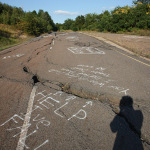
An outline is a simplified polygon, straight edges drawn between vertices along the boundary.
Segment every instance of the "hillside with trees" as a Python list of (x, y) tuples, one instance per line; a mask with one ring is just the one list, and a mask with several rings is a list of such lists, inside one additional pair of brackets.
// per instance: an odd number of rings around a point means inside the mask
[(77, 16), (75, 20), (73, 20), (69, 19), (65, 20), (64, 24), (57, 24), (59, 29), (67, 30), (80, 31), (94, 31), (107, 32), (111, 32), (115, 33), (120, 31), (125, 32), (130, 32), (134, 30), (142, 29), (146, 30), (150, 30), (150, 4), (149, 0), (136, 0), (138, 1), (133, 1), (133, 3), (134, 5), (130, 7), (129, 6), (121, 7), (117, 7), (113, 10), (111, 12), (107, 11), (107, 10), (100, 14), (86, 14), (84, 17), (83, 15)]
[[(22, 31), (31, 35), (33, 35), (37, 36), (43, 33), (44, 33), (54, 30), (52, 31), (56, 30), (56, 27), (53, 21), (47, 11), (45, 13), (43, 10), (39, 10), (38, 13), (36, 11), (28, 12), (23, 11), (22, 8), (13, 7), (6, 4), (4, 4), (0, 2), (0, 24), (4, 24), (14, 26), (18, 29)], [(3, 32), (1, 31), (0, 31), (1, 33)]]

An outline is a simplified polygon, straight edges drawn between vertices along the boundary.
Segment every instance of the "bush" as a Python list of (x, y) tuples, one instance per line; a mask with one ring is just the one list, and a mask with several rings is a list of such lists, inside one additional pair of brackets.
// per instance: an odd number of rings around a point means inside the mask
[(29, 34), (38, 36), (39, 35), (43, 33), (47, 32), (51, 30), (55, 30), (57, 29), (51, 17), (48, 13), (49, 12), (44, 12), (43, 10), (39, 10), (38, 14), (37, 15), (36, 11), (28, 12), (24, 12), (22, 9), (22, 8), (13, 7), (6, 4), (2, 4), (0, 1), (0, 22), (1, 24), (5, 24), (14, 25), (23, 31)]
[[(72, 20), (73, 27), (70, 26), (72, 26), (70, 23), (69, 28), (73, 30), (77, 28), (79, 30), (88, 30), (95, 31), (97, 30), (101, 32), (107, 31), (109, 32), (113, 32), (115, 33), (119, 31), (125, 32), (127, 31), (132, 32), (132, 29), (136, 28), (141, 29), (146, 29), (150, 30), (150, 4), (147, 3), (145, 0), (143, 5), (141, 2), (136, 2), (134, 6), (130, 7), (129, 6), (121, 7), (116, 7), (112, 12), (106, 11), (98, 15), (96, 14), (88, 14), (84, 16), (78, 16), (75, 20), (75, 21)], [(66, 20), (64, 24), (63, 23), (64, 28), (62, 29), (68, 29), (66, 25)]]

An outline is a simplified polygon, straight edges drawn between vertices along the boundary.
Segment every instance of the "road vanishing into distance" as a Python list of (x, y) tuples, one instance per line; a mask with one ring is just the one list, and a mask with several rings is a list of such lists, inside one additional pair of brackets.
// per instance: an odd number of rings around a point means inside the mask
[(79, 32), (54, 33), (38, 37), (26, 43), (4, 50), (0, 52), (0, 150), (113, 150), (150, 150), (150, 61), (145, 60), (134, 55), (132, 55), (120, 49), (102, 41)]

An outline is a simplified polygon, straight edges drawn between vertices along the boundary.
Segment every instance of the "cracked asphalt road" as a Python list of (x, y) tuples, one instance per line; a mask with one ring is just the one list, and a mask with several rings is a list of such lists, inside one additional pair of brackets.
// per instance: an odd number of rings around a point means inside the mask
[(113, 150), (122, 149), (135, 150), (150, 149), (150, 121), (149, 117), (150, 113), (150, 105), (149, 101), (150, 95), (150, 62), (132, 55), (104, 42), (80, 33), (58, 33), (56, 37), (54, 34), (38, 37), (24, 44), (13, 47), (5, 50), (0, 53), (0, 105), (0, 150), (18, 150), (29, 149), (36, 150), (38, 149), (47, 150), (51, 149), (56, 150), (64, 150), (68, 149), (73, 150), (83, 150), (87, 149), (92, 150), (115, 149)]

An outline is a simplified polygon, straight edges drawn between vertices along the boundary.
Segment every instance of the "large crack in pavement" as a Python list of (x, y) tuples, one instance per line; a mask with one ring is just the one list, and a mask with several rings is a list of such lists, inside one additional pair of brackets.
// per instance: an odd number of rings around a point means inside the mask
[[(1, 75), (0, 78), (1, 79), (5, 79), (6, 81), (8, 80), (12, 82), (18, 82), (24, 84), (28, 84), (33, 87), (33, 86), (41, 84), (47, 88), (52, 89), (59, 91), (61, 91), (67, 94), (70, 94), (74, 96), (78, 97), (82, 99), (91, 100), (95, 101), (96, 100), (106, 105), (111, 108), (112, 112), (116, 115), (119, 115), (120, 118), (124, 119), (124, 120), (128, 125), (131, 131), (140, 139), (142, 143), (147, 143), (145, 144), (150, 145), (150, 143), (149, 139), (146, 138), (146, 136), (140, 133), (139, 132), (134, 125), (135, 124), (132, 124), (126, 115), (122, 114), (119, 113), (119, 104), (114, 103), (115, 100), (116, 102), (116, 99), (120, 99), (121, 98), (113, 95), (111, 95), (101, 92), (95, 92), (77, 85), (75, 86), (70, 82), (55, 81), (53, 80), (48, 79), (42, 76), (35, 70), (33, 70), (35, 66), (35, 65), (34, 65), (30, 67), (32, 64), (33, 59), (37, 64), (36, 65), (39, 65), (40, 61), (39, 63), (38, 60), (35, 60), (36, 58), (37, 57), (45, 51), (48, 50), (48, 47), (51, 46), (52, 42), (54, 38), (52, 38), (50, 42), (47, 42), (42, 45), (43, 46), (37, 47), (35, 48), (27, 58), (22, 61), (21, 65), (22, 67), (20, 71), (22, 71), (29, 77), (23, 81), (22, 78), (17, 80), (6, 76)], [(44, 61), (49, 65), (60, 67), (60, 65), (59, 64), (55, 64), (54, 62), (49, 60), (48, 57), (44, 57), (45, 59)], [(86, 43), (76, 42), (75, 45), (82, 46), (89, 46), (93, 44), (91, 43)], [(87, 135), (82, 134), (80, 130), (73, 124), (75, 123), (70, 122), (77, 132), (81, 133), (83, 137)], [(35, 42), (40, 41), (41, 38), (36, 38), (36, 39), (29, 42), (27, 43), (29, 44)], [(3, 53), (6, 54), (12, 51), (7, 51), (9, 52)], [(81, 146), (84, 148), (85, 146), (86, 145)], [(65, 116), (66, 115), (62, 112), (64, 115)], [(107, 44), (103, 45), (106, 46), (106, 45)], [(46, 54), (43, 55), (46, 56)]]
[[(68, 83), (59, 83), (55, 81), (50, 81), (45, 79), (41, 79), (38, 75), (34, 75), (26, 66), (25, 68), (24, 66), (23, 71), (31, 76), (32, 74), (32, 79), (30, 80), (33, 80), (32, 85), (33, 86), (37, 84), (41, 84), (46, 87), (51, 89), (58, 90), (58, 88), (53, 88), (52, 86), (46, 85), (47, 83), (50, 84), (57, 86), (61, 89), (61, 91), (67, 94), (71, 94), (72, 95), (80, 98), (83, 99), (97, 100), (104, 104), (104, 103), (108, 105), (112, 110), (113, 113), (117, 115), (119, 115), (119, 117), (125, 120), (125, 121), (128, 125), (131, 131), (140, 139), (142, 143), (147, 143), (145, 144), (150, 145), (149, 141), (142, 136), (136, 128), (128, 119), (125, 115), (117, 113), (119, 112), (119, 108), (111, 104), (109, 98), (106, 102), (106, 95), (104, 99), (104, 97), (99, 95), (100, 96), (95, 95), (95, 93), (93, 93), (85, 92), (82, 88), (82, 90), (77, 91), (77, 89), (75, 90), (71, 89)], [(20, 82), (26, 84), (31, 84), (31, 81), (21, 82), (23, 81), (18, 81), (14, 79), (9, 79), (6, 77), (0, 77), (0, 78), (8, 80), (14, 82)], [(81, 131), (76, 128), (74, 124), (75, 123), (71, 123), (74, 128), (81, 134)], [(84, 137), (85, 136), (87, 139), (86, 135), (81, 135)], [(62, 113), (65, 115), (63, 112)]]
[[(114, 104), (110, 102), (113, 102), (114, 97), (103, 94), (92, 93), (83, 89), (80, 86), (77, 90), (77, 88), (72, 88), (72, 86), (68, 83), (63, 83), (56, 81), (50, 81), (46, 79), (42, 79), (38, 76), (40, 75), (35, 75), (25, 67), (23, 68), (25, 72), (33, 75), (33, 78), (34, 84), (39, 83), (37, 84), (41, 84), (46, 87), (52, 89), (61, 91), (67, 94), (70, 94), (74, 96), (78, 97), (82, 99), (93, 100), (97, 100), (101, 102), (101, 103), (106, 105), (109, 106), (114, 114), (119, 115), (120, 118), (124, 119), (124, 120), (128, 125), (131, 131), (140, 139), (142, 143), (147, 143), (145, 144), (150, 145), (150, 143), (148, 139), (146, 139), (144, 135), (142, 135), (130, 121), (126, 115), (119, 113), (119, 106), (115, 105), (112, 105)], [(57, 86), (57, 88), (55, 87), (54, 89), (54, 86)], [(49, 85), (51, 84), (52, 86)], [(130, 107), (129, 108), (130, 110)]]
[(23, 84), (31, 84), (31, 82), (29, 81), (17, 80), (18, 79), (9, 78), (5, 76), (0, 76), (0, 79), (7, 80), (5, 81), (17, 82)]
[[(145, 136), (140, 133), (136, 128), (133, 123), (129, 121), (127, 116), (123, 114), (119, 113), (119, 107), (115, 105), (112, 104), (114, 97), (103, 94), (92, 93), (89, 91), (87, 91), (83, 89), (80, 86), (79, 88), (80, 90), (75, 89), (71, 88), (71, 87), (68, 83), (66, 84), (61, 87), (63, 92), (68, 93), (66, 94), (71, 94), (80, 98), (87, 99), (97, 100), (104, 104), (104, 103), (108, 105), (112, 110), (113, 113), (114, 111), (114, 114), (118, 115), (125, 120), (125, 121), (128, 125), (131, 131), (133, 131), (135, 134), (142, 142), (147, 144), (150, 145), (150, 141), (149, 143), (148, 139), (145, 139)], [(129, 108), (130, 110), (130, 107)]]
[[(35, 85), (38, 81), (38, 84), (41, 84), (46, 87), (51, 89), (58, 90), (59, 90), (65, 93), (74, 95), (75, 96), (84, 99), (88, 99), (97, 100), (104, 104), (105, 104), (110, 107), (113, 113), (120, 116), (122, 118), (123, 118), (128, 125), (130, 129), (142, 142), (147, 144), (150, 145), (150, 143), (148, 139), (146, 139), (144, 135), (139, 133), (133, 123), (128, 120), (127, 116), (119, 114), (119, 104), (114, 103), (115, 100), (116, 102), (116, 99), (120, 99), (120, 97), (117, 97), (113, 95), (107, 95), (109, 94), (99, 92), (99, 93), (91, 91), (80, 86), (73, 86), (73, 84), (66, 82), (68, 83), (56, 81), (45, 79), (41, 77), (40, 76), (40, 75), (33, 73), (29, 67), (24, 66), (23, 68), (24, 72), (29, 74), (32, 75), (33, 82)], [(85, 43), (77, 42), (74, 44), (81, 46), (88, 46), (92, 44), (90, 43)], [(55, 65), (59, 66), (59, 64), (54, 64), (54, 63), (52, 60), (51, 63), (47, 57), (45, 57), (45, 61), (49, 64), (51, 65)], [(106, 43), (105, 46), (106, 46), (110, 49)], [(30, 60), (34, 59), (31, 56)], [(45, 51), (44, 49), (43, 51)], [(136, 105), (135, 103), (134, 105)]]

